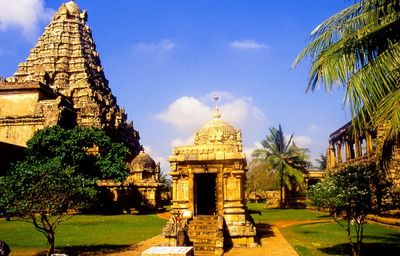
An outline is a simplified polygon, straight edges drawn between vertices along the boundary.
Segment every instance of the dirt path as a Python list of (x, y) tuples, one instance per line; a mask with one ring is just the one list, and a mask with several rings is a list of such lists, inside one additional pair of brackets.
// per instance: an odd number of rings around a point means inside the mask
[(162, 246), (164, 242), (164, 237), (159, 235), (157, 236), (155, 236), (147, 240), (140, 242), (132, 247), (132, 248), (127, 250), (127, 251), (115, 253), (108, 254), (106, 255), (115, 256), (141, 256), (141, 253), (147, 249), (154, 246)]
[[(127, 250), (123, 252), (114, 253), (108, 254), (106, 255), (115, 256), (141, 256), (141, 252), (145, 251), (147, 249), (154, 246), (163, 246), (164, 244), (164, 237), (160, 235), (158, 235), (134, 245), (133, 245)], [(170, 216), (168, 212), (163, 212), (165, 213), (160, 213), (156, 215), (159, 217), (165, 219), (169, 219), (169, 215)]]
[(257, 231), (262, 235), (260, 240), (261, 246), (256, 248), (233, 248), (224, 254), (226, 256), (246, 256), (250, 255), (259, 256), (279, 256), (283, 255), (288, 256), (298, 256), (298, 254), (285, 238), (280, 231), (280, 229), (291, 225), (296, 225), (301, 224), (326, 222), (326, 220), (303, 220), (299, 221), (278, 221), (272, 222), (268, 224), (257, 224)]
[(293, 248), (283, 236), (279, 230), (278, 226), (272, 225), (263, 224), (256, 227), (262, 233), (260, 243), (261, 243), (260, 247), (252, 248), (233, 248), (224, 254), (226, 256), (247, 256), (251, 255), (258, 256), (283, 256), (281, 255), (290, 256), (298, 256), (297, 252)]
[[(226, 256), (247, 256), (251, 255), (258, 256), (298, 256), (298, 254), (285, 238), (284, 238), (279, 229), (292, 225), (297, 225), (302, 224), (313, 223), (328, 222), (325, 220), (302, 220), (300, 221), (276, 221), (269, 224), (258, 224), (257, 229), (261, 235), (260, 246), (255, 248), (232, 248), (223, 254)], [(164, 239), (162, 236), (156, 236), (134, 245), (126, 251), (117, 253), (107, 254), (111, 256), (140, 256), (143, 251), (153, 246), (159, 246), (163, 245)], [(159, 217), (168, 219), (168, 213), (159, 214)]]

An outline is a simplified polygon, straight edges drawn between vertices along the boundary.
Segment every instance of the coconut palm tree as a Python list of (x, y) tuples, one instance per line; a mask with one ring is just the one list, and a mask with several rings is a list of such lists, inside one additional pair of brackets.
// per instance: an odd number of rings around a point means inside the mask
[(284, 208), (283, 197), (283, 193), (285, 186), (290, 190), (293, 183), (302, 184), (303, 180), (303, 171), (310, 165), (308, 161), (308, 149), (302, 149), (297, 147), (294, 143), (293, 138), (293, 134), (287, 138), (285, 137), (281, 127), (281, 125), (279, 125), (278, 129), (274, 127), (270, 128), (270, 134), (266, 136), (266, 139), (262, 140), (261, 143), (262, 148), (255, 149), (252, 154), (253, 160), (257, 164), (269, 166), (271, 172), (277, 174), (279, 180), (280, 190), (280, 208)]
[(323, 172), (327, 167), (327, 155), (322, 153), (320, 153), (319, 156), (320, 157), (315, 159), (315, 161), (320, 165), (318, 166)]
[(396, 139), (400, 133), (400, 32), (400, 0), (357, 0), (354, 4), (327, 19), (312, 31), (310, 37), (311, 42), (304, 48), (293, 63), (293, 68), (305, 58), (311, 58), (311, 65), (307, 90), (315, 91), (322, 84), (326, 91), (331, 91), (334, 86), (345, 87), (345, 97), (344, 102), (349, 105), (353, 115), (353, 124), (357, 131), (371, 126), (385, 124), (388, 128), (387, 139)]

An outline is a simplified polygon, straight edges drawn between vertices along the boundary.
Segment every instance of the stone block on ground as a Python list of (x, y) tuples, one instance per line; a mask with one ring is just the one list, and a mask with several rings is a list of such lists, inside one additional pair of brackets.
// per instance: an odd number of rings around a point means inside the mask
[(174, 247), (160, 246), (156, 246), (148, 249), (142, 252), (141, 256), (194, 256), (194, 254), (193, 247)]

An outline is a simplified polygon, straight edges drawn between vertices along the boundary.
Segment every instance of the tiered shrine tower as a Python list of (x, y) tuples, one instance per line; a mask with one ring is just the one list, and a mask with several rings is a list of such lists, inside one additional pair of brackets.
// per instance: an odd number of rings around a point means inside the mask
[[(11, 95), (31, 93), (35, 91), (51, 92), (51, 99), (59, 97), (69, 101), (75, 116), (73, 121), (79, 126), (86, 127), (98, 127), (104, 130), (110, 135), (122, 140), (130, 148), (132, 160), (140, 151), (139, 134), (133, 127), (132, 122), (128, 122), (124, 109), (119, 107), (115, 97), (112, 93), (104, 73), (92, 34), (91, 30), (87, 24), (87, 11), (82, 11), (73, 0), (62, 5), (55, 14), (51, 22), (47, 27), (34, 48), (32, 48), (26, 61), (19, 64), (18, 69), (13, 76), (0, 82), (0, 95), (5, 95), (0, 103), (5, 102), (7, 106), (11, 104), (17, 105), (27, 97), (11, 97)], [(39, 106), (28, 113), (21, 113), (20, 116), (43, 116), (42, 120), (46, 119), (46, 113), (42, 113), (44, 108)], [(51, 125), (57, 124), (59, 120), (55, 120), (50, 123), (36, 124), (27, 135), (25, 140), (29, 139), (35, 130)], [(32, 104), (48, 99), (49, 93), (41, 93)], [(8, 134), (15, 132), (12, 127), (7, 126), (7, 121), (0, 129), (9, 129), (3, 133)], [(13, 120), (13, 126), (19, 125), (23, 127), (30, 124), (26, 122)], [(67, 107), (65, 103), (62, 107), (59, 102), (54, 102), (54, 108), (63, 110)], [(56, 115), (56, 119), (62, 118)], [(8, 112), (13, 111), (8, 108)], [(0, 120), (2, 115), (0, 110)], [(41, 121), (36, 118), (36, 122)]]
[(10, 154), (4, 153), (17, 151), (22, 152), (27, 142), (37, 130), (54, 125), (59, 125), (67, 128), (76, 126), (87, 127), (96, 127), (104, 130), (106, 134), (124, 143), (128, 147), (130, 154), (129, 160), (130, 175), (124, 183), (117, 183), (109, 181), (103, 181), (98, 184), (114, 195), (104, 197), (113, 199), (111, 204), (123, 206), (129, 210), (136, 206), (124, 199), (134, 197), (133, 192), (137, 193), (141, 203), (145, 202), (152, 208), (158, 208), (161, 185), (159, 181), (160, 168), (147, 154), (143, 153), (139, 140), (139, 133), (134, 128), (132, 122), (127, 120), (127, 116), (123, 108), (118, 105), (116, 98), (112, 93), (104, 73), (91, 30), (87, 24), (87, 11), (82, 11), (73, 0), (61, 5), (55, 14), (52, 20), (38, 40), (37, 44), (32, 48), (28, 57), (25, 62), (20, 63), (16, 72), (13, 76), (5, 79), (0, 77), (0, 156), (0, 176), (3, 167), (8, 165), (12, 160)]
[(173, 180), (173, 216), (164, 229), (163, 234), (167, 239), (168, 244), (173, 245), (179, 242), (178, 232), (181, 227), (176, 227), (176, 217), (188, 220), (188, 237), (196, 251), (210, 251), (211, 255), (222, 255), (224, 246), (254, 246), (256, 233), (251, 217), (247, 212), (245, 201), (246, 157), (242, 150), (242, 137), (241, 132), (222, 120), (217, 106), (213, 113), (213, 119), (204, 125), (195, 135), (194, 145), (174, 147), (173, 155), (169, 157), (170, 167), (170, 174)]

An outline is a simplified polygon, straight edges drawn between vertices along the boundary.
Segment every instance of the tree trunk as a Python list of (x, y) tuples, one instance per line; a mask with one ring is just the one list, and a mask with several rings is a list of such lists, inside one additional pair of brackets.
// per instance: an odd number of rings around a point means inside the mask
[(283, 202), (283, 191), (284, 187), (283, 180), (281, 177), (280, 186), (280, 195), (279, 208), (282, 209), (284, 208), (283, 205), (284, 207)]
[(348, 234), (348, 240), (350, 244), (352, 252), (352, 256), (358, 256), (359, 254), (358, 255), (356, 247), (351, 238), (350, 229), (347, 230)]
[(362, 221), (356, 223), (357, 227), (356, 225), (357, 238), (356, 245), (357, 245), (356, 249), (357, 253), (357, 256), (361, 255), (362, 244), (363, 236), (363, 228), (364, 220), (360, 220)]
[(49, 229), (46, 235), (46, 237), (48, 241), (48, 245), (49, 247), (47, 252), (47, 256), (49, 256), (54, 253), (55, 236), (54, 232), (55, 231), (51, 229), (50, 231)]
[(351, 237), (351, 216), (349, 208), (346, 212), (346, 217), (347, 225), (346, 229), (347, 233), (347, 237), (351, 247), (352, 252), (352, 256), (357, 256), (359, 255), (355, 245)]

